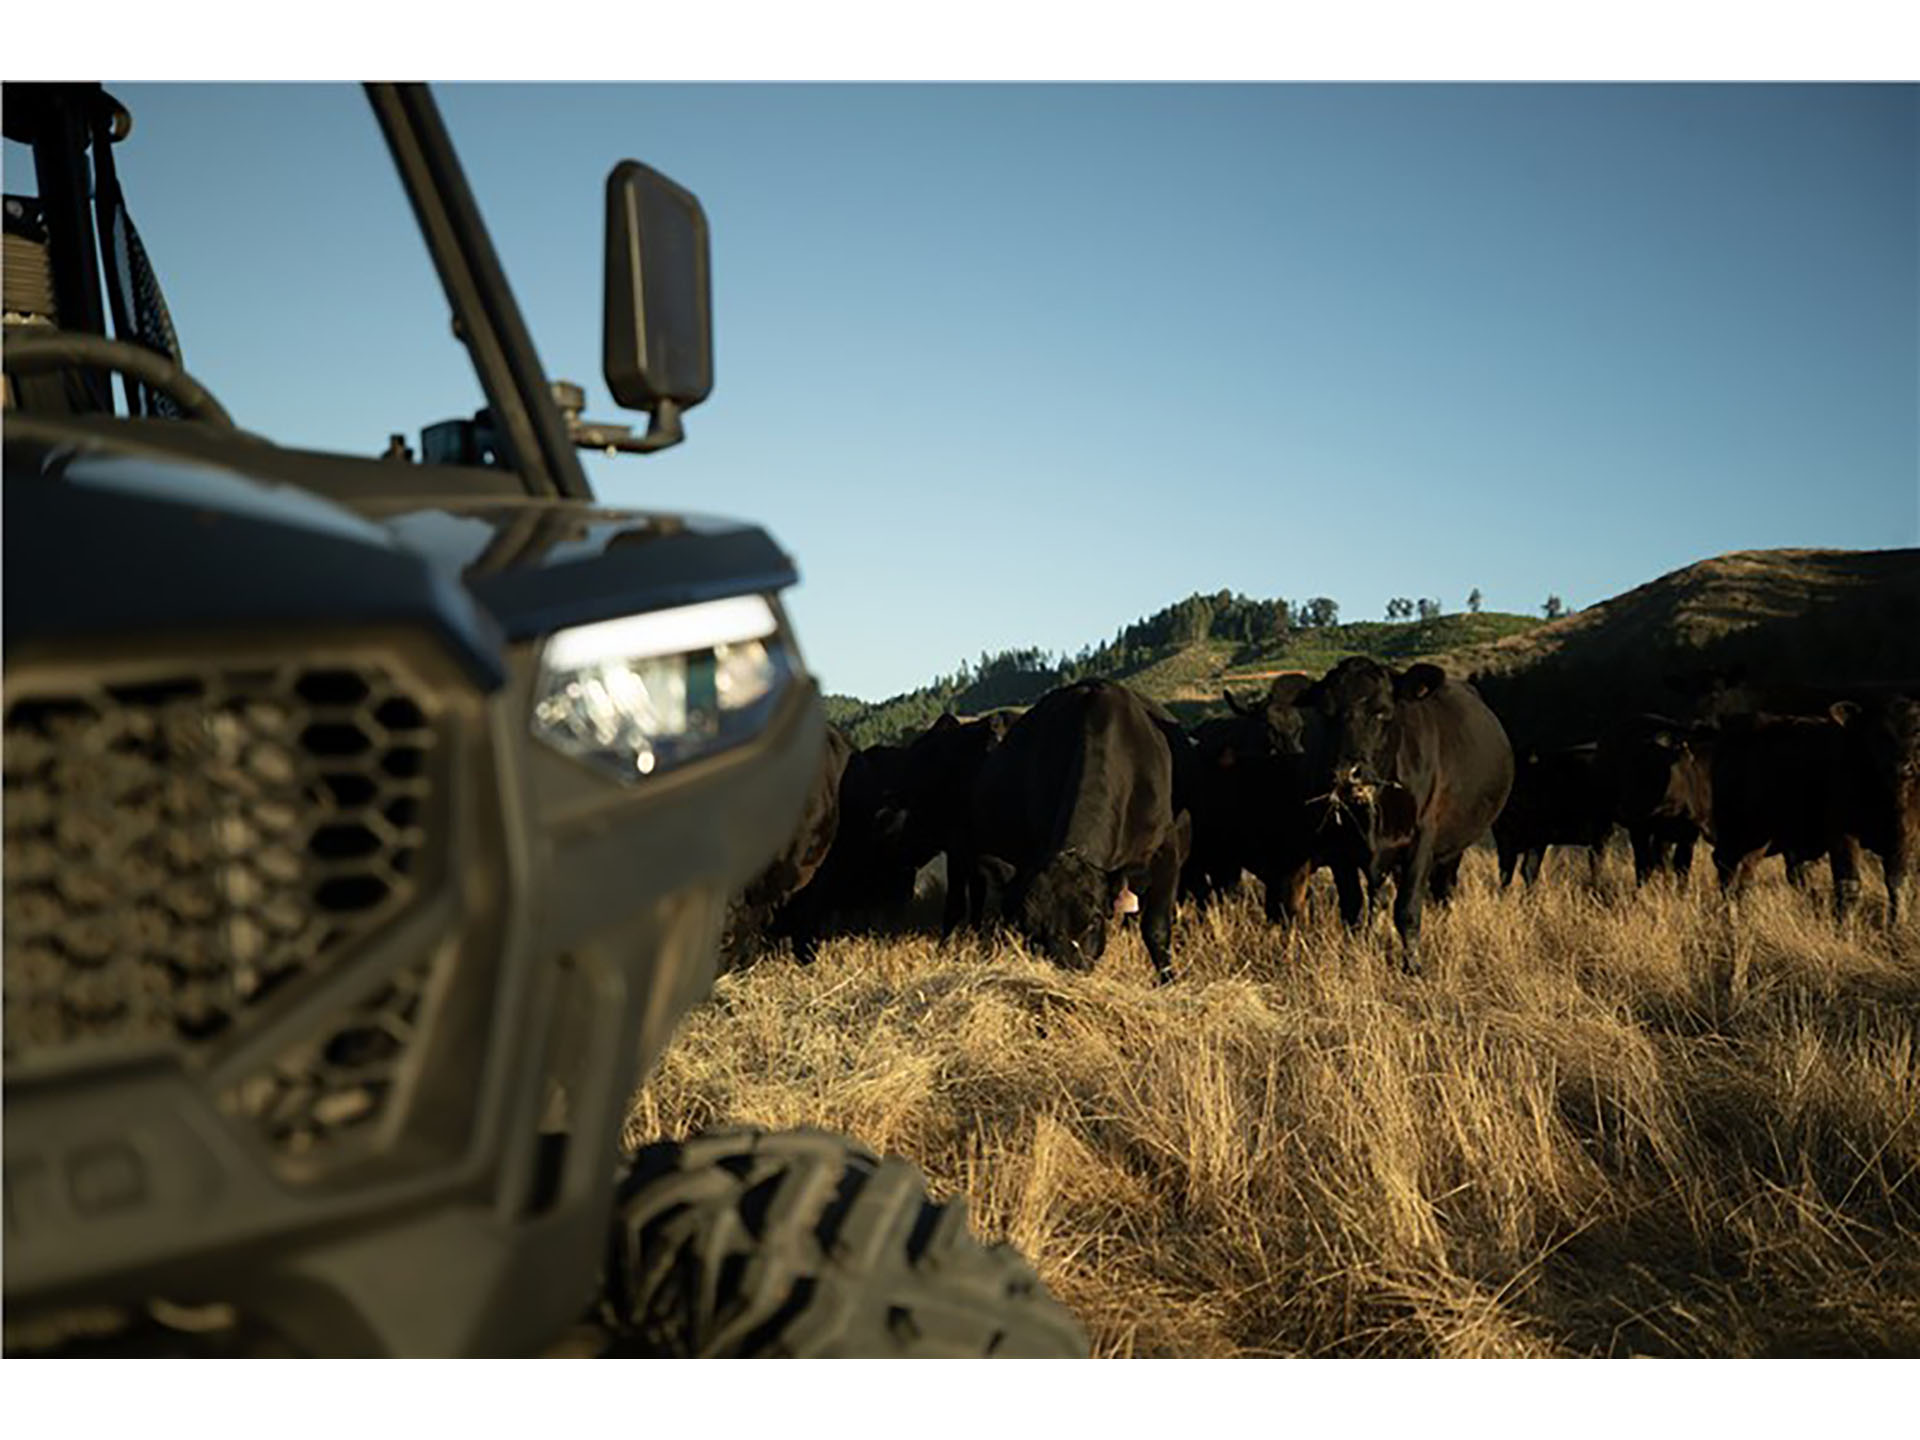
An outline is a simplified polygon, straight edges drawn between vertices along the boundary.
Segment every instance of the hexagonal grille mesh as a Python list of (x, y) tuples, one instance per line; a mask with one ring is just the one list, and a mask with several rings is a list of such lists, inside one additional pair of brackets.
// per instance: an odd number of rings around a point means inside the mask
[(304, 666), (184, 674), (158, 682), (78, 686), (9, 703), (4, 723), (5, 1051), (8, 1060), (91, 1041), (168, 1040), (191, 1050), (241, 1027), (279, 987), (324, 965), (343, 944), (383, 924), (415, 897), (427, 838), (421, 826), (432, 791), (436, 734), (418, 697), (382, 665), (355, 662), (331, 668)]
[(252, 1075), (219, 1098), (222, 1111), (251, 1122), (282, 1157), (305, 1156), (323, 1143), (367, 1126), (384, 1112), (396, 1082), (398, 1065), (417, 1032), (434, 963), (431, 957), (403, 970), (366, 999), (326, 1023), (317, 1035), (292, 1045), (263, 1070)]

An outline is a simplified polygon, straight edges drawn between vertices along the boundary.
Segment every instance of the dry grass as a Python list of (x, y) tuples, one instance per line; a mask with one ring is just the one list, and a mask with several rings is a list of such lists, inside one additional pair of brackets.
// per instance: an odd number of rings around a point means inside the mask
[(1454, 905), (1427, 914), (1428, 976), (1409, 980), (1388, 966), (1388, 928), (1349, 938), (1318, 893), (1315, 924), (1293, 938), (1266, 925), (1251, 894), (1176, 925), (1177, 984), (1158, 990), (1135, 930), (1122, 934), (1094, 975), (1066, 975), (1002, 940), (837, 940), (805, 971), (778, 958), (722, 980), (636, 1101), (628, 1132), (636, 1139), (730, 1122), (825, 1126), (918, 1161), (938, 1192), (965, 1191), (977, 1230), (1014, 1241), (1090, 1328), (1097, 1354), (1426, 1356), (1920, 1354), (1920, 947), (1911, 928), (1895, 943), (1877, 927), (1878, 891), (1850, 934), (1776, 875), (1765, 876), (1731, 926), (1708, 885), (1633, 893), (1617, 857), (1599, 895), (1558, 866), (1534, 895), (1497, 893), (1490, 856), (1473, 855)]

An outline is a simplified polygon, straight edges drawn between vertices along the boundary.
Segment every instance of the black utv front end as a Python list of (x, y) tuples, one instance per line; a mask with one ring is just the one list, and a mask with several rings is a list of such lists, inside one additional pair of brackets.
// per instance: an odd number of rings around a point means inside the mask
[[(538, 1352), (588, 1306), (606, 1239), (620, 1124), (633, 1087), (711, 980), (724, 905), (789, 832), (818, 762), (825, 724), (776, 598), (793, 569), (761, 532), (618, 514), (564, 501), (355, 514), (309, 493), (204, 468), (11, 443), (5, 474), (5, 1291), (10, 1350), (157, 1314), (265, 1334), (295, 1351), (430, 1354)], [(610, 726), (592, 707), (637, 673)]]

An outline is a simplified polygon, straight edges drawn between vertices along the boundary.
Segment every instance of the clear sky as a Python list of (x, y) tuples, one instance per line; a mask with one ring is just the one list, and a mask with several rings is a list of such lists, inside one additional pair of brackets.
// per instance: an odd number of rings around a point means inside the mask
[[(602, 184), (616, 159), (643, 158), (700, 194), (713, 226), (717, 385), (676, 451), (588, 462), (605, 500), (760, 520), (800, 561), (792, 608), (810, 661), (828, 689), (877, 699), (1009, 645), (1071, 650), (1194, 590), (1338, 599), (1345, 619), (1378, 618), (1396, 594), (1536, 613), (1549, 591), (1584, 606), (1701, 557), (1747, 547), (1920, 545), (1920, 91), (1910, 85), (456, 85), (440, 100), (549, 372), (587, 384), (590, 417), (620, 419), (598, 375)], [(348, 86), (116, 85), (137, 119), (119, 158), (129, 202), (168, 294), (189, 366), (246, 426), (287, 441), (367, 452), (481, 403), (363, 99)], [(294, 353), (258, 337), (265, 318), (301, 336)]]

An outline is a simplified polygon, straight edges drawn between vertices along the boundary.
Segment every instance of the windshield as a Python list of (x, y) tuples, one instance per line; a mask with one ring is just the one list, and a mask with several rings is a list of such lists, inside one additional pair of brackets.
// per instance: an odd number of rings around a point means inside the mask
[[(399, 432), (416, 451), (423, 426), (472, 414), (486, 402), (464, 348), (452, 333), (447, 302), (363, 91), (356, 85), (136, 84), (107, 87), (133, 115), (132, 133), (113, 149), (120, 187), (164, 297), (185, 368), (217, 397), (239, 425), (282, 445), (374, 456)], [(11, 140), (5, 146), (5, 188), (9, 194), (36, 194), (32, 153)]]

